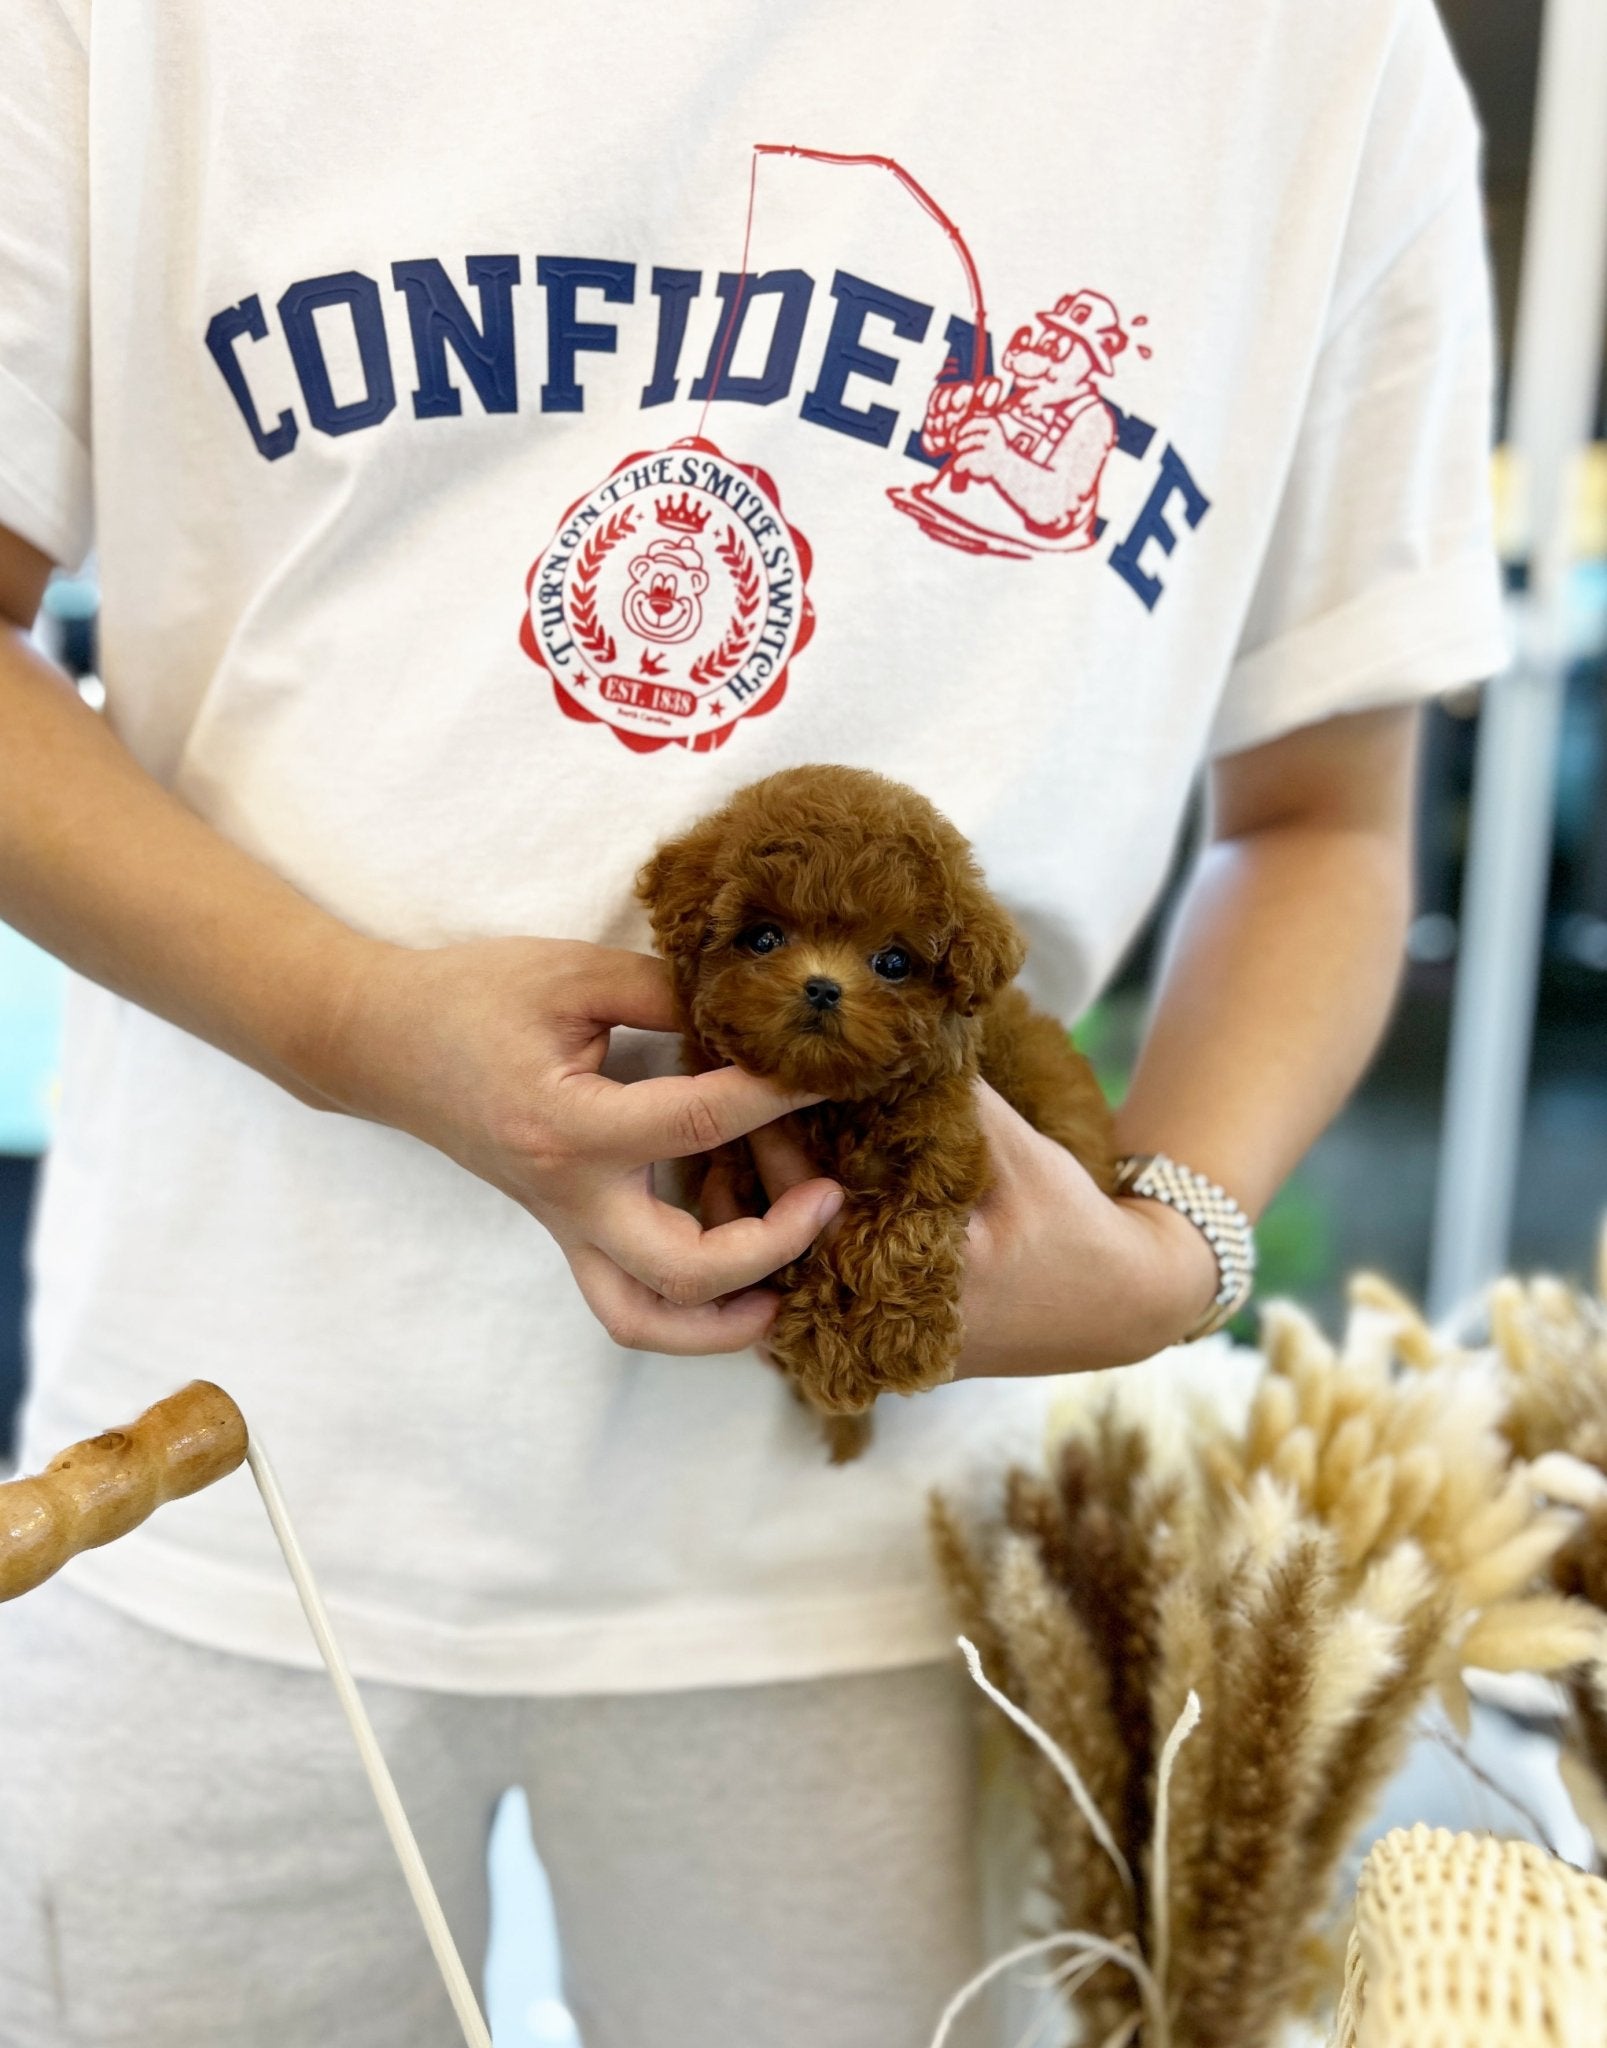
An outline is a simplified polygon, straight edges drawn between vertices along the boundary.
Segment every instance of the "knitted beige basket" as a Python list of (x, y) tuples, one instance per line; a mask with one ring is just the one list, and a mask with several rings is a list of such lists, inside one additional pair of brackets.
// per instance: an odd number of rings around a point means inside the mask
[(1329, 2048), (1602, 2048), (1607, 2042), (1607, 1885), (1525, 1843), (1418, 1826), (1389, 1833), (1375, 1845), (1362, 1868), (1341, 2000)]

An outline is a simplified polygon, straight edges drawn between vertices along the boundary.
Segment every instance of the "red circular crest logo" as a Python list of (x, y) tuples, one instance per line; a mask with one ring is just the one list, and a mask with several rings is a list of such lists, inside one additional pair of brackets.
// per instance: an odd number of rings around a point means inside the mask
[(732, 462), (707, 440), (695, 438), (626, 458), (600, 486), (571, 506), (529, 574), (520, 644), (549, 675), (559, 706), (572, 719), (605, 724), (633, 751), (654, 751), (672, 743), (703, 752), (726, 742), (741, 719), (773, 710), (786, 692), (789, 661), (808, 643), (815, 622), (806, 587), (812, 560), (806, 540), (784, 519), (776, 486), (761, 469)]

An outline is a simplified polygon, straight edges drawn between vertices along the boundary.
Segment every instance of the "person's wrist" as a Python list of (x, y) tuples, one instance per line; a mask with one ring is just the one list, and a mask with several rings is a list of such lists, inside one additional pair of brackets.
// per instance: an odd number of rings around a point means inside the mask
[(293, 1091), (312, 1106), (382, 1122), (395, 1121), (395, 1111), (382, 1084), (389, 1064), (380, 1050), (387, 1022), (395, 1013), (394, 997), (383, 992), (411, 953), (408, 948), (372, 939), (330, 918), (326, 928), (309, 935), (300, 979), (302, 992), (287, 1023), (281, 1060), (293, 1078)]
[(1193, 1222), (1166, 1203), (1140, 1196), (1121, 1196), (1116, 1205), (1132, 1225), (1143, 1231), (1150, 1250), (1149, 1270), (1143, 1292), (1146, 1356), (1184, 1341), (1209, 1310), (1221, 1282), (1216, 1256), (1204, 1235)]

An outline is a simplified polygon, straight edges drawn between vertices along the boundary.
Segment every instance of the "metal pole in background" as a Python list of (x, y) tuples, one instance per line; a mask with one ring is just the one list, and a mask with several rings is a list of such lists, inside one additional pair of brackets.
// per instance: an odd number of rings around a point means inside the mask
[(1516, 661), (1486, 690), (1480, 722), (1430, 1270), (1430, 1312), (1443, 1317), (1506, 1266), (1526, 1092), (1551, 846), (1557, 745), (1568, 653), (1566, 611), (1574, 489), (1579, 457), (1591, 434), (1607, 305), (1607, 0), (1547, 0), (1543, 23), (1535, 138), (1526, 220), (1511, 390), (1509, 440), (1528, 548), (1529, 584), (1517, 607)]

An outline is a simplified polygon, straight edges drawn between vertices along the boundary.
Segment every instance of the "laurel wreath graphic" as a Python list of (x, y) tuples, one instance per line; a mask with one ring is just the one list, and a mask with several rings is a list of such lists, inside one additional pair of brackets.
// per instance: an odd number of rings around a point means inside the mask
[(602, 564), (612, 548), (635, 532), (635, 508), (627, 504), (605, 521), (578, 553), (573, 581), (573, 596), (569, 609), (571, 626), (576, 638), (599, 665), (614, 663), (617, 654), (616, 643), (597, 620), (596, 580)]
[(692, 663), (689, 678), (699, 686), (720, 681), (739, 667), (753, 641), (761, 594), (761, 580), (757, 564), (747, 555), (734, 528), (728, 525), (715, 551), (731, 574), (736, 602), (733, 624), (716, 649)]

